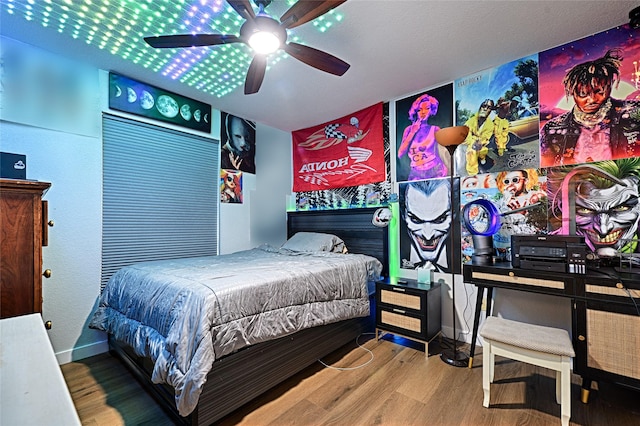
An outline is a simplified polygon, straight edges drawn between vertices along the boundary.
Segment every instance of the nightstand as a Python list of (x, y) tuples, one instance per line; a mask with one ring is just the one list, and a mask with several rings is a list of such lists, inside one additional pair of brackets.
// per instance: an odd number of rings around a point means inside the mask
[(388, 332), (425, 344), (425, 356), (428, 356), (428, 343), (441, 332), (441, 286), (439, 282), (429, 284), (419, 283), (415, 280), (407, 279), (387, 279), (376, 282), (376, 340)]

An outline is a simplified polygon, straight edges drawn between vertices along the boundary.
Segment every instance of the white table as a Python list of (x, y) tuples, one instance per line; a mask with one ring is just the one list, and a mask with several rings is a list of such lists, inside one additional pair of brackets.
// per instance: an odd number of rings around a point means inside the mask
[(0, 426), (51, 425), (62, 425), (66, 426), (81, 425), (79, 418), (46, 331), (40, 313), (0, 319)]

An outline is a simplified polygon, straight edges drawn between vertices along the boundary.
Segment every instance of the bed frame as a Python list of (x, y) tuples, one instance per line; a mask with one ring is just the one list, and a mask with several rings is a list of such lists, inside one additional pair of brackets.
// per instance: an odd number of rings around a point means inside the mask
[[(139, 357), (127, 346), (109, 337), (110, 351), (127, 365), (134, 375), (176, 421), (183, 424), (208, 425), (222, 418), (313, 363), (357, 338), (360, 334), (374, 329), (373, 314), (368, 317), (358, 318), (309, 329), (275, 340), (251, 346), (216, 360), (205, 384), (196, 409), (187, 417), (182, 417), (177, 413), (173, 390), (170, 386), (153, 384), (150, 379), (153, 366), (148, 358)], [(387, 276), (388, 264), (388, 239), (387, 228), (376, 228), (371, 221), (375, 208), (297, 212), (289, 212), (287, 219), (287, 233), (289, 237), (299, 231), (332, 233), (342, 238), (350, 253), (368, 254), (379, 259), (384, 266), (383, 275)]]

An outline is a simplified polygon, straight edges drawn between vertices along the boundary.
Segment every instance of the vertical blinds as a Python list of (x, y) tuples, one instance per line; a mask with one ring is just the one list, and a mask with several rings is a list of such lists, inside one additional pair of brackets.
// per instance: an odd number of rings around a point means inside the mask
[(217, 255), (218, 249), (219, 145), (218, 141), (103, 113), (103, 221), (101, 289), (103, 289), (111, 275), (121, 267), (143, 261), (211, 255)]

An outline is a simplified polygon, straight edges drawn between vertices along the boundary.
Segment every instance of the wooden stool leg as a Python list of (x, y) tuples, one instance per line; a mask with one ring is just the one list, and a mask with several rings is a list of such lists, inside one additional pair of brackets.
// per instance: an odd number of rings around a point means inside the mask
[(564, 356), (562, 357), (561, 374), (561, 418), (562, 426), (568, 426), (571, 415), (571, 397), (570, 393), (571, 389), (570, 368), (570, 358)]
[(493, 380), (494, 357), (492, 353), (491, 342), (485, 339), (484, 341), (483, 354), (483, 393), (484, 397), (483, 402), (483, 406), (487, 408), (489, 407), (490, 395), (490, 384)]

